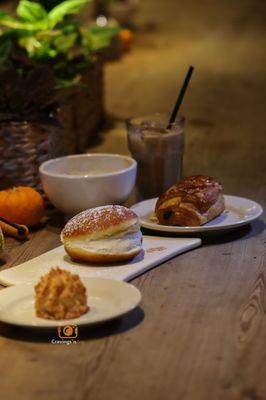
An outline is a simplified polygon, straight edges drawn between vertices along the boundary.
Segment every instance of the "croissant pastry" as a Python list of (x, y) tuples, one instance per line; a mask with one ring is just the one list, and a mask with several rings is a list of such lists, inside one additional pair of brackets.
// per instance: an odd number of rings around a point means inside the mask
[(155, 213), (160, 224), (176, 226), (196, 226), (204, 224), (216, 217), (224, 211), (225, 207), (224, 198), (222, 194), (222, 185), (215, 179), (207, 176), (199, 175), (195, 175), (184, 179), (171, 187), (163, 194), (158, 199), (155, 208)]

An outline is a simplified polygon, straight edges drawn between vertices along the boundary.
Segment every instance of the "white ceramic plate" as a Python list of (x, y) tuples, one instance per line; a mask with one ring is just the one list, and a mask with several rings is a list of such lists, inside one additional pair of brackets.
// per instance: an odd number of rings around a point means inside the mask
[(226, 210), (222, 214), (206, 224), (201, 226), (184, 226), (186, 227), (161, 225), (151, 220), (151, 218), (154, 214), (154, 210), (157, 198), (155, 198), (143, 201), (130, 208), (139, 216), (141, 225), (142, 227), (158, 231), (182, 233), (195, 232), (202, 232), (227, 230), (235, 228), (240, 226), (245, 225), (259, 217), (263, 211), (262, 207), (254, 201), (245, 198), (229, 195), (225, 195)]
[(34, 284), (17, 285), (4, 289), (0, 291), (0, 321), (14, 325), (27, 327), (46, 328), (51, 328), (69, 324), (82, 325), (88, 325), (102, 322), (116, 318), (128, 312), (134, 308), (140, 303), (141, 297), (140, 291), (132, 285), (124, 282), (101, 278), (81, 278), (87, 290), (88, 302), (90, 309), (87, 313), (77, 318), (66, 320), (48, 320), (37, 317), (35, 313), (34, 302)]

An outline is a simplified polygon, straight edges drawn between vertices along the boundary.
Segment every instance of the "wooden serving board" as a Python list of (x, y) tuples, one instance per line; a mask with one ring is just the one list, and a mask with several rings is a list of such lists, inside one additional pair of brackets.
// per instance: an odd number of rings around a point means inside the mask
[(66, 253), (63, 246), (58, 247), (40, 256), (17, 266), (4, 270), (0, 274), (0, 283), (6, 286), (25, 283), (36, 282), (41, 276), (49, 271), (53, 267), (57, 266), (73, 273), (77, 273), (82, 277), (101, 277), (119, 280), (128, 281), (175, 256), (197, 247), (201, 245), (201, 239), (197, 238), (173, 238), (163, 237), (143, 236), (143, 251), (130, 262), (106, 266), (107, 265), (94, 265), (87, 263), (79, 263), (72, 261)]

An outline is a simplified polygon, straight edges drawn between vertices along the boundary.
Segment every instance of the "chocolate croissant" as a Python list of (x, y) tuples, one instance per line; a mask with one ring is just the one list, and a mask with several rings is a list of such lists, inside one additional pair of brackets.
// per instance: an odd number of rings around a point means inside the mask
[(220, 183), (213, 178), (201, 175), (196, 175), (184, 179), (171, 187), (163, 194), (158, 199), (155, 208), (155, 213), (160, 224), (176, 226), (195, 226), (202, 225), (216, 217), (224, 211), (225, 207), (224, 198), (222, 194), (222, 187)]

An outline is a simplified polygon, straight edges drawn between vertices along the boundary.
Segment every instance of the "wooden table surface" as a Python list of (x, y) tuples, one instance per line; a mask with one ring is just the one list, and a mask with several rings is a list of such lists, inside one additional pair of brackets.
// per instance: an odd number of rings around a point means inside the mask
[[(259, 219), (250, 226), (222, 236), (204, 238), (202, 247), (177, 257), (132, 281), (144, 295), (141, 306), (126, 316), (109, 324), (81, 331), (77, 345), (51, 345), (51, 338), (56, 336), (56, 332), (45, 334), (0, 325), (0, 392), (3, 399), (75, 400), (166, 399), (204, 400), (208, 399), (257, 400), (266, 399), (265, 371), (266, 367), (266, 279), (265, 250), (266, 239), (263, 220)], [(252, 198), (265, 206), (266, 191), (265, 184), (265, 95), (266, 91), (264, 37), (265, 2), (258, 1), (192, 1), (180, 2), (143, 0), (138, 19), (139, 27), (133, 50), (119, 63), (110, 64), (106, 70), (107, 109), (113, 121), (90, 151), (101, 151), (127, 153), (123, 120), (131, 115), (170, 110), (188, 65), (193, 64), (196, 68), (182, 111), (187, 116), (186, 149), (184, 168), (186, 175), (197, 173), (210, 174), (220, 179), (226, 193)], [(18, 264), (58, 245), (63, 219), (53, 218), (44, 228), (31, 234), (30, 240), (22, 244), (8, 239), (5, 253), (1, 257), (1, 269)]]

